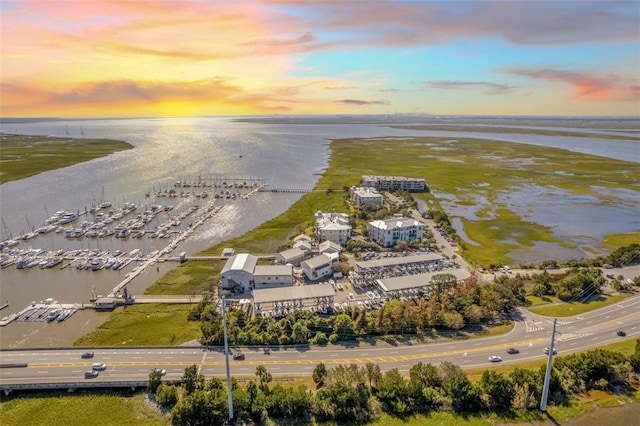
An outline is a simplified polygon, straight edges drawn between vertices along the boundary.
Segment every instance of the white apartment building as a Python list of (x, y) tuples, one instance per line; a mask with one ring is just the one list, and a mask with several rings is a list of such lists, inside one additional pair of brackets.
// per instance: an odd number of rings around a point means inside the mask
[(256, 265), (253, 276), (253, 288), (256, 289), (292, 286), (294, 282), (293, 279), (293, 266), (289, 265)]
[[(332, 273), (333, 269), (334, 260), (331, 256), (324, 254), (320, 255), (312, 258), (302, 262), (301, 266), (305, 275), (309, 280), (313, 281), (319, 279)], [(336, 259), (337, 259), (337, 256), (332, 256)]]
[(350, 188), (350, 198), (356, 205), (361, 206), (367, 204), (372, 204), (381, 206), (383, 203), (383, 198), (376, 188), (372, 187), (356, 187), (354, 186)]
[(372, 187), (382, 191), (387, 191), (393, 189), (399, 189), (411, 192), (423, 192), (427, 190), (427, 188), (424, 178), (418, 178), (397, 177), (389, 176), (381, 176), (363, 175), (361, 178), (361, 185), (364, 187)]
[(400, 240), (408, 242), (414, 240), (421, 240), (424, 232), (424, 225), (415, 219), (407, 218), (397, 218), (399, 219), (381, 220), (376, 220), (368, 224), (369, 237), (371, 241), (375, 242), (381, 246), (386, 247), (392, 247)]
[(349, 222), (349, 215), (344, 213), (338, 213), (334, 212), (330, 213), (323, 213), (319, 211), (315, 214), (316, 221), (315, 230), (318, 242), (331, 241), (342, 246), (344, 246), (346, 242), (351, 236), (351, 226)]

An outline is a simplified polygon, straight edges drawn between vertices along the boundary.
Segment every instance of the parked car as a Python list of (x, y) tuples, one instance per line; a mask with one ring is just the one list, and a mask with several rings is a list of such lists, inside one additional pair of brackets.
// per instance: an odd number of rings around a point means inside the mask
[(240, 352), (235, 352), (233, 355), (233, 360), (244, 360), (245, 358), (245, 357), (244, 353)]
[[(544, 349), (544, 353), (547, 354), (549, 354), (550, 350), (549, 347), (545, 347)], [(557, 352), (555, 348), (553, 348), (553, 354), (556, 354)]]
[(92, 370), (94, 370), (101, 371), (106, 370), (107, 366), (105, 363), (94, 363), (92, 366)]
[(157, 368), (154, 368), (150, 371), (155, 372), (159, 372), (161, 376), (167, 375), (166, 374), (166, 370)]
[(502, 360), (502, 358), (496, 355), (493, 355), (488, 358), (490, 362), (501, 362)]
[(622, 330), (620, 330), (616, 332), (617, 336), (623, 337), (626, 336), (626, 332)]
[(519, 350), (517, 348), (511, 347), (506, 350), (506, 352), (509, 354), (515, 354), (519, 353)]
[(84, 373), (84, 377), (85, 379), (98, 377), (99, 373), (100, 372), (93, 370), (89, 370), (91, 371), (87, 371)]
[(83, 354), (82, 352), (81, 358), (85, 359), (89, 359), (94, 357), (94, 352), (84, 352)]

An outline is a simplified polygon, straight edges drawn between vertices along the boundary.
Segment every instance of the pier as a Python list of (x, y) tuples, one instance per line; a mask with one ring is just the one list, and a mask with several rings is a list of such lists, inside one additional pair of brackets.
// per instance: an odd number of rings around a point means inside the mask
[(121, 294), (122, 290), (136, 277), (142, 273), (148, 267), (156, 263), (160, 257), (170, 253), (182, 242), (187, 238), (201, 225), (207, 220), (211, 218), (223, 208), (219, 206), (215, 207), (211, 206), (206, 213), (199, 218), (186, 230), (180, 234), (174, 239), (163, 249), (153, 256), (146, 259), (143, 263), (127, 274), (124, 280), (114, 287), (108, 297), (116, 297)]
[(306, 189), (284, 188), (273, 188), (269, 189), (265, 188), (261, 188), (258, 192), (262, 192), (283, 193), (309, 193), (315, 191), (312, 189)]

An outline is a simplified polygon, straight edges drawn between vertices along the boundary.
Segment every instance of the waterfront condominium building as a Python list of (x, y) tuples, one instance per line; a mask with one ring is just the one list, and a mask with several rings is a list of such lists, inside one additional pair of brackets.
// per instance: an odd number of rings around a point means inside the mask
[(352, 228), (349, 222), (349, 215), (344, 213), (338, 213), (334, 212), (330, 213), (323, 213), (319, 211), (315, 215), (316, 222), (315, 225), (315, 231), (318, 242), (331, 241), (342, 246), (344, 246), (346, 242), (351, 236), (351, 232)]
[(415, 219), (407, 218), (398, 218), (389, 220), (376, 220), (369, 223), (368, 228), (370, 240), (384, 247), (392, 247), (400, 240), (406, 241), (421, 240), (423, 236), (424, 229), (424, 225)]
[(424, 192), (428, 190), (424, 179), (420, 178), (395, 177), (393, 176), (379, 176), (363, 175), (361, 178), (361, 185), (364, 187), (373, 187), (380, 191), (386, 191), (398, 189), (405, 190), (411, 192)]
[(354, 186), (350, 188), (350, 198), (356, 205), (361, 206), (367, 204), (372, 204), (380, 206), (383, 204), (383, 199), (381, 195), (376, 188), (372, 187), (356, 187)]

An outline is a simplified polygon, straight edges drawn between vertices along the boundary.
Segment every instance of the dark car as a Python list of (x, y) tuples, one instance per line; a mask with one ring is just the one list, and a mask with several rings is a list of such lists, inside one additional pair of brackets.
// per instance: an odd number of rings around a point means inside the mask
[(515, 354), (519, 353), (519, 350), (517, 348), (511, 347), (506, 350), (506, 352), (509, 354)]
[(89, 359), (94, 357), (94, 352), (84, 352), (83, 354), (82, 352), (81, 358), (85, 359)]
[(626, 332), (622, 330), (617, 331), (617, 336), (621, 336), (622, 337), (626, 336)]
[(245, 358), (245, 357), (244, 353), (240, 352), (235, 352), (233, 355), (233, 360), (244, 360)]
[(89, 378), (94, 378), (98, 377), (99, 373), (99, 372), (95, 370), (90, 370), (92, 371), (86, 371), (84, 374), (84, 378), (88, 379)]

